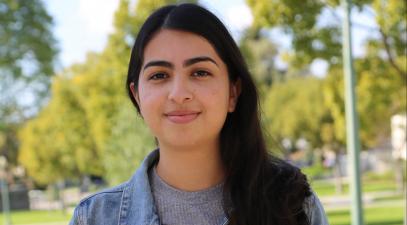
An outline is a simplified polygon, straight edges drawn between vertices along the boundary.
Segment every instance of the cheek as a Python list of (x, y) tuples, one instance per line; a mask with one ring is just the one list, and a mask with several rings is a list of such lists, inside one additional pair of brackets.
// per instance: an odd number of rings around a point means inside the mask
[(227, 85), (220, 85), (219, 83), (213, 85), (210, 90), (207, 91), (207, 94), (204, 99), (208, 108), (210, 108), (213, 113), (215, 113), (216, 114), (212, 116), (220, 117), (223, 117), (223, 114), (227, 114), (228, 109), (229, 93), (227, 90), (228, 89)]
[(229, 97), (229, 84), (228, 86), (226, 82), (219, 82), (214, 88), (211, 92), (212, 98), (213, 100), (214, 98), (218, 105), (218, 107), (222, 108), (227, 106), (228, 105)]
[(140, 109), (143, 116), (145, 118), (154, 113), (159, 112), (157, 109), (159, 108), (162, 103), (162, 93), (160, 93), (160, 90), (153, 91), (153, 90), (146, 88), (139, 91), (140, 95), (139, 94), (140, 103)]

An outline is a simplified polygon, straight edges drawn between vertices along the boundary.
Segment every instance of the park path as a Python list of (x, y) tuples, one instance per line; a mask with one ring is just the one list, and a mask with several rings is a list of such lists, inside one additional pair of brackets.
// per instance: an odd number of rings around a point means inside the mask
[[(405, 198), (403, 199), (397, 200), (391, 199), (387, 200), (383, 200), (377, 201), (380, 199), (387, 198), (399, 195), (393, 191), (384, 191), (382, 192), (374, 192), (364, 193), (363, 196), (363, 203), (364, 207), (384, 205), (401, 205), (405, 204)], [(332, 196), (323, 196), (319, 197), (319, 198), (325, 209), (332, 209), (347, 208), (350, 206), (351, 202), (349, 195), (336, 195)]]

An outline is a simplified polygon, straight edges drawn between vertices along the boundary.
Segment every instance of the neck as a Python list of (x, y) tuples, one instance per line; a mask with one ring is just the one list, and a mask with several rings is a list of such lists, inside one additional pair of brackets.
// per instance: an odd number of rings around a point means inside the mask
[(158, 175), (168, 184), (178, 189), (186, 191), (196, 191), (205, 189), (216, 185), (224, 180), (224, 170), (220, 155), (218, 144), (201, 146), (178, 147), (172, 146), (168, 146), (160, 144), (160, 158), (156, 170)]

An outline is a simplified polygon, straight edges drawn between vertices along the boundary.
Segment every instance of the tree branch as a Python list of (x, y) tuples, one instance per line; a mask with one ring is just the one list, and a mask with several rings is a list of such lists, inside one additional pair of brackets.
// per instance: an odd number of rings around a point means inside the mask
[(389, 43), (388, 42), (388, 37), (381, 28), (379, 31), (382, 37), (382, 39), (385, 49), (386, 53), (387, 53), (390, 64), (398, 73), (404, 81), (407, 81), (407, 75), (406, 71), (403, 71), (396, 63), (394, 59), (394, 57), (391, 52)]

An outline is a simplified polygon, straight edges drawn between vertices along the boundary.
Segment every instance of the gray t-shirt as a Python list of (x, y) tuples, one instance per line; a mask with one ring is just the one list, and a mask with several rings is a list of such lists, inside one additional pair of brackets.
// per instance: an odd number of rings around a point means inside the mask
[[(182, 191), (171, 186), (164, 182), (158, 175), (154, 166), (149, 172), (149, 178), (157, 212), (161, 221), (161, 225), (188, 225), (192, 224), (197, 225), (222, 225), (225, 221), (225, 214), (222, 207), (222, 203), (223, 195), (222, 196), (223, 182), (213, 187), (204, 190), (193, 192)], [(329, 225), (322, 205), (314, 192), (304, 203), (304, 209), (310, 221), (310, 225)]]
[(223, 182), (217, 185), (204, 190), (191, 192), (179, 190), (165, 183), (158, 175), (154, 166), (149, 173), (149, 178), (156, 208), (162, 225), (222, 225), (225, 221), (225, 214), (222, 205)]

